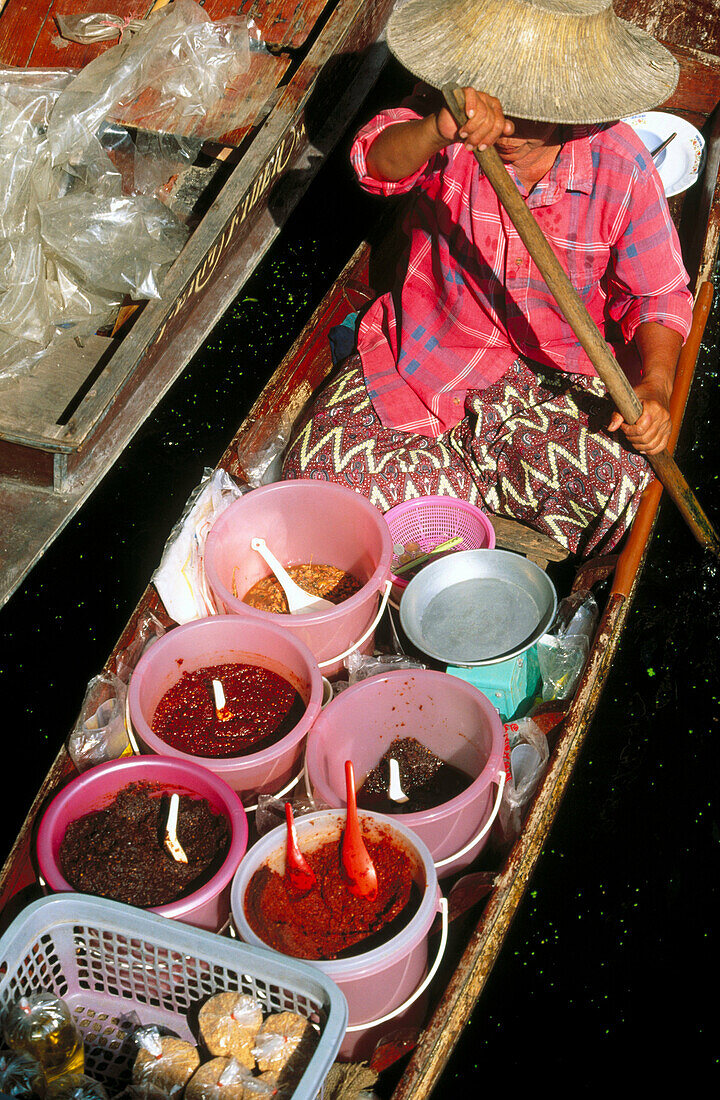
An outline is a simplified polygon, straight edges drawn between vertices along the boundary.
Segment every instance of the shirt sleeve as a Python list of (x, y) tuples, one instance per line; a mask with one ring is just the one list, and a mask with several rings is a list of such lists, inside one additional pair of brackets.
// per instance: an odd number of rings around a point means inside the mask
[(636, 177), (629, 187), (627, 206), (612, 253), (608, 290), (610, 316), (619, 324), (625, 339), (630, 343), (640, 323), (657, 322), (678, 332), (685, 340), (690, 330), (692, 315), (692, 297), (688, 289), (688, 276), (683, 265), (677, 232), (672, 221), (659, 177), (653, 169)]
[(381, 112), (361, 129), (355, 137), (350, 154), (351, 162), (360, 184), (365, 190), (373, 194), (389, 196), (390, 195), (408, 193), (425, 174), (426, 165), (421, 166), (413, 175), (398, 181), (380, 181), (369, 175), (367, 168), (367, 153), (378, 135), (391, 125), (421, 118), (420, 114), (410, 108), (402, 106)]

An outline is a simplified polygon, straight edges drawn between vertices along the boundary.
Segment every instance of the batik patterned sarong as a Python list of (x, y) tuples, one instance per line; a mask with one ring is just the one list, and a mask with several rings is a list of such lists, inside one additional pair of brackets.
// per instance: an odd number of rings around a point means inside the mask
[(309, 416), (289, 450), (284, 463), (283, 478), (314, 478), (335, 481), (363, 494), (382, 511), (413, 497), (433, 494), (458, 496), (494, 513), (516, 519), (548, 535), (575, 555), (609, 551), (615, 546), (634, 517), (642, 490), (652, 478), (648, 462), (625, 446), (619, 432), (609, 436), (602, 428), (612, 411), (600, 380), (532, 367), (518, 359), (500, 380), (483, 391), (470, 391), (466, 397), (464, 418), (444, 435), (434, 438), (382, 427), (366, 391), (359, 356), (353, 355), (338, 368), (309, 411)]

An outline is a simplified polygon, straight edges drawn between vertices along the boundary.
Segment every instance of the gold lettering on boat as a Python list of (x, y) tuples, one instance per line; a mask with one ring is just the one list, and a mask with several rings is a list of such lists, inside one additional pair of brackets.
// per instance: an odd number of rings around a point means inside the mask
[(268, 159), (262, 171), (254, 180), (216, 242), (208, 252), (185, 289), (177, 298), (165, 321), (156, 334), (153, 344), (157, 344), (164, 336), (169, 323), (177, 316), (191, 297), (206, 285), (238, 230), (252, 211), (272, 181), (279, 177), (291, 161), (293, 154), (303, 147), (306, 139), (305, 123), (302, 117), (293, 129), (286, 134)]

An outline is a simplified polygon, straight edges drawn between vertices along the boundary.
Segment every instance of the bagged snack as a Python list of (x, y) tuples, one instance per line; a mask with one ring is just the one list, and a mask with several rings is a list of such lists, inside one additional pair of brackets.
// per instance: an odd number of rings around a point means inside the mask
[(133, 1093), (144, 1100), (169, 1100), (174, 1097), (178, 1097), (200, 1064), (200, 1058), (197, 1048), (185, 1041), (169, 1036), (163, 1036), (155, 1029), (146, 1028), (138, 1041), (140, 1048), (132, 1070)]
[(275, 1092), (274, 1086), (255, 1077), (234, 1058), (217, 1057), (201, 1065), (186, 1086), (185, 1100), (271, 1100)]
[(262, 1025), (263, 1015), (260, 1005), (251, 996), (235, 992), (223, 992), (211, 997), (200, 1009), (198, 1020), (201, 1040), (212, 1055), (227, 1057), (232, 1056), (243, 1066), (249, 1069), (254, 1068), (255, 1060), (252, 1051), (254, 1040)]
[(293, 1012), (288, 1011), (270, 1015), (264, 1022), (256, 1037), (253, 1049), (259, 1071), (263, 1074), (268, 1073), (277, 1078), (278, 1088), (299, 1078), (306, 1067), (315, 1049), (317, 1042), (316, 1033), (307, 1019)]

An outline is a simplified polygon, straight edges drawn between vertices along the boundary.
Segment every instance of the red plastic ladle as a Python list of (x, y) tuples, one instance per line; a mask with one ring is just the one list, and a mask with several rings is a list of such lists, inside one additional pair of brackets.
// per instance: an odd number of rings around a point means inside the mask
[(291, 802), (285, 802), (285, 810), (287, 829), (286, 864), (285, 875), (292, 889), (299, 893), (308, 893), (316, 884), (317, 880), (315, 875), (299, 848), (294, 822)]
[(345, 761), (347, 815), (341, 850), (341, 862), (348, 888), (353, 895), (373, 900), (377, 894), (378, 885), (376, 871), (362, 838), (357, 813), (356, 795), (352, 761)]

